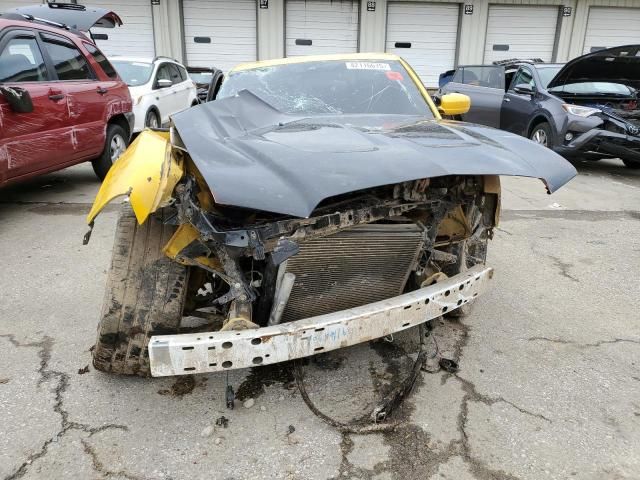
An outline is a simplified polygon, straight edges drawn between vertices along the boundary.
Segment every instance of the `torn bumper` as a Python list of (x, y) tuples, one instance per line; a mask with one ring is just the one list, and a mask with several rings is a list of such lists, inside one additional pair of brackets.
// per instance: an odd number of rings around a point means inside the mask
[(350, 309), (273, 326), (249, 330), (155, 336), (150, 338), (149, 353), (152, 376), (165, 376), (214, 372), (276, 363), (309, 356), (353, 345), (392, 334), (436, 318), (473, 300), (485, 291), (493, 274), (493, 268), (479, 265), (437, 284), (381, 301)]
[(616, 157), (632, 160), (640, 161), (640, 134), (634, 135), (619, 133), (601, 129), (593, 129), (577, 137), (568, 144), (554, 147), (555, 152), (567, 158), (579, 156), (586, 154), (602, 154), (603, 156)]

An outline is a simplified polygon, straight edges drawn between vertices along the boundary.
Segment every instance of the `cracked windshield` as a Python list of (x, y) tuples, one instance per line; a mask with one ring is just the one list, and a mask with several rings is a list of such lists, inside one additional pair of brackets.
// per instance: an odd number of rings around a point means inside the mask
[(218, 98), (222, 98), (232, 96), (243, 90), (248, 90), (282, 112), (291, 114), (302, 113), (314, 115), (341, 114), (371, 114), (418, 115), (434, 118), (431, 111), (407, 72), (399, 61), (324, 61), (322, 62), (278, 65), (239, 71), (231, 74), (222, 85)]

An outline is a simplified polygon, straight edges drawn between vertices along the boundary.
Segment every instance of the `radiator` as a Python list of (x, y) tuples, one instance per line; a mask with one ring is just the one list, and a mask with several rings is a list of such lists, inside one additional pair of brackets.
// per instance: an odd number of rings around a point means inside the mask
[(355, 227), (326, 237), (300, 242), (300, 252), (287, 260), (286, 271), (296, 275), (295, 282), (281, 321), (286, 322), (346, 309), (399, 295), (403, 290), (409, 274), (414, 267), (422, 246), (422, 230), (414, 224), (376, 224)]

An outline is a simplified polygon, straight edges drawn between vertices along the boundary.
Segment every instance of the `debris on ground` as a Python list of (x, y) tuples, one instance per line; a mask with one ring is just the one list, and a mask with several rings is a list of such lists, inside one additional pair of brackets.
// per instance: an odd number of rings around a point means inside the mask
[(218, 437), (214, 440), (214, 444), (216, 445), (220, 445), (222, 441), (222, 437)]
[(81, 375), (89, 372), (89, 365), (86, 365), (85, 367), (78, 369), (78, 371), (77, 373)]
[(286, 435), (288, 444), (291, 445), (299, 444), (301, 442), (301, 438), (297, 435), (293, 433), (296, 431), (296, 430), (294, 426), (289, 424)]
[(229, 423), (229, 419), (224, 416), (220, 416), (215, 422), (216, 426), (220, 426), (224, 428), (227, 428)]
[(205, 438), (210, 437), (213, 433), (214, 431), (214, 427), (210, 425), (203, 429), (200, 435), (201, 437)]
[(459, 369), (458, 363), (455, 361), (451, 359), (444, 358), (440, 358), (439, 363), (440, 367), (445, 371), (449, 373), (457, 373)]
[(194, 376), (185, 375), (178, 378), (172, 386), (168, 389), (164, 389), (158, 390), (157, 394), (164, 395), (169, 395), (173, 396), (182, 397), (183, 395), (191, 393), (195, 387), (196, 383)]
[(244, 408), (248, 409), (254, 406), (255, 402), (256, 401), (252, 398), (248, 398), (243, 404)]
[(424, 363), (421, 368), (424, 371), (428, 373), (435, 373), (439, 372), (441, 368), (440, 365), (440, 357), (436, 356), (431, 357), (427, 357)]

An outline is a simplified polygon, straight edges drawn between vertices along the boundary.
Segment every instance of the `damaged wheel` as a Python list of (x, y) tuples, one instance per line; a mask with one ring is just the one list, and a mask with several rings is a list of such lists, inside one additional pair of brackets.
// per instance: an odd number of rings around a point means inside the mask
[(103, 306), (98, 327), (97, 339), (93, 353), (93, 364), (96, 369), (106, 372), (146, 376), (150, 374), (148, 343), (152, 335), (178, 333), (188, 288), (189, 268), (175, 262), (165, 256), (162, 249), (174, 232), (175, 227), (163, 223), (169, 212), (162, 210), (150, 216), (143, 225), (139, 225), (128, 202), (123, 206), (117, 225), (112, 260), (108, 276)]

